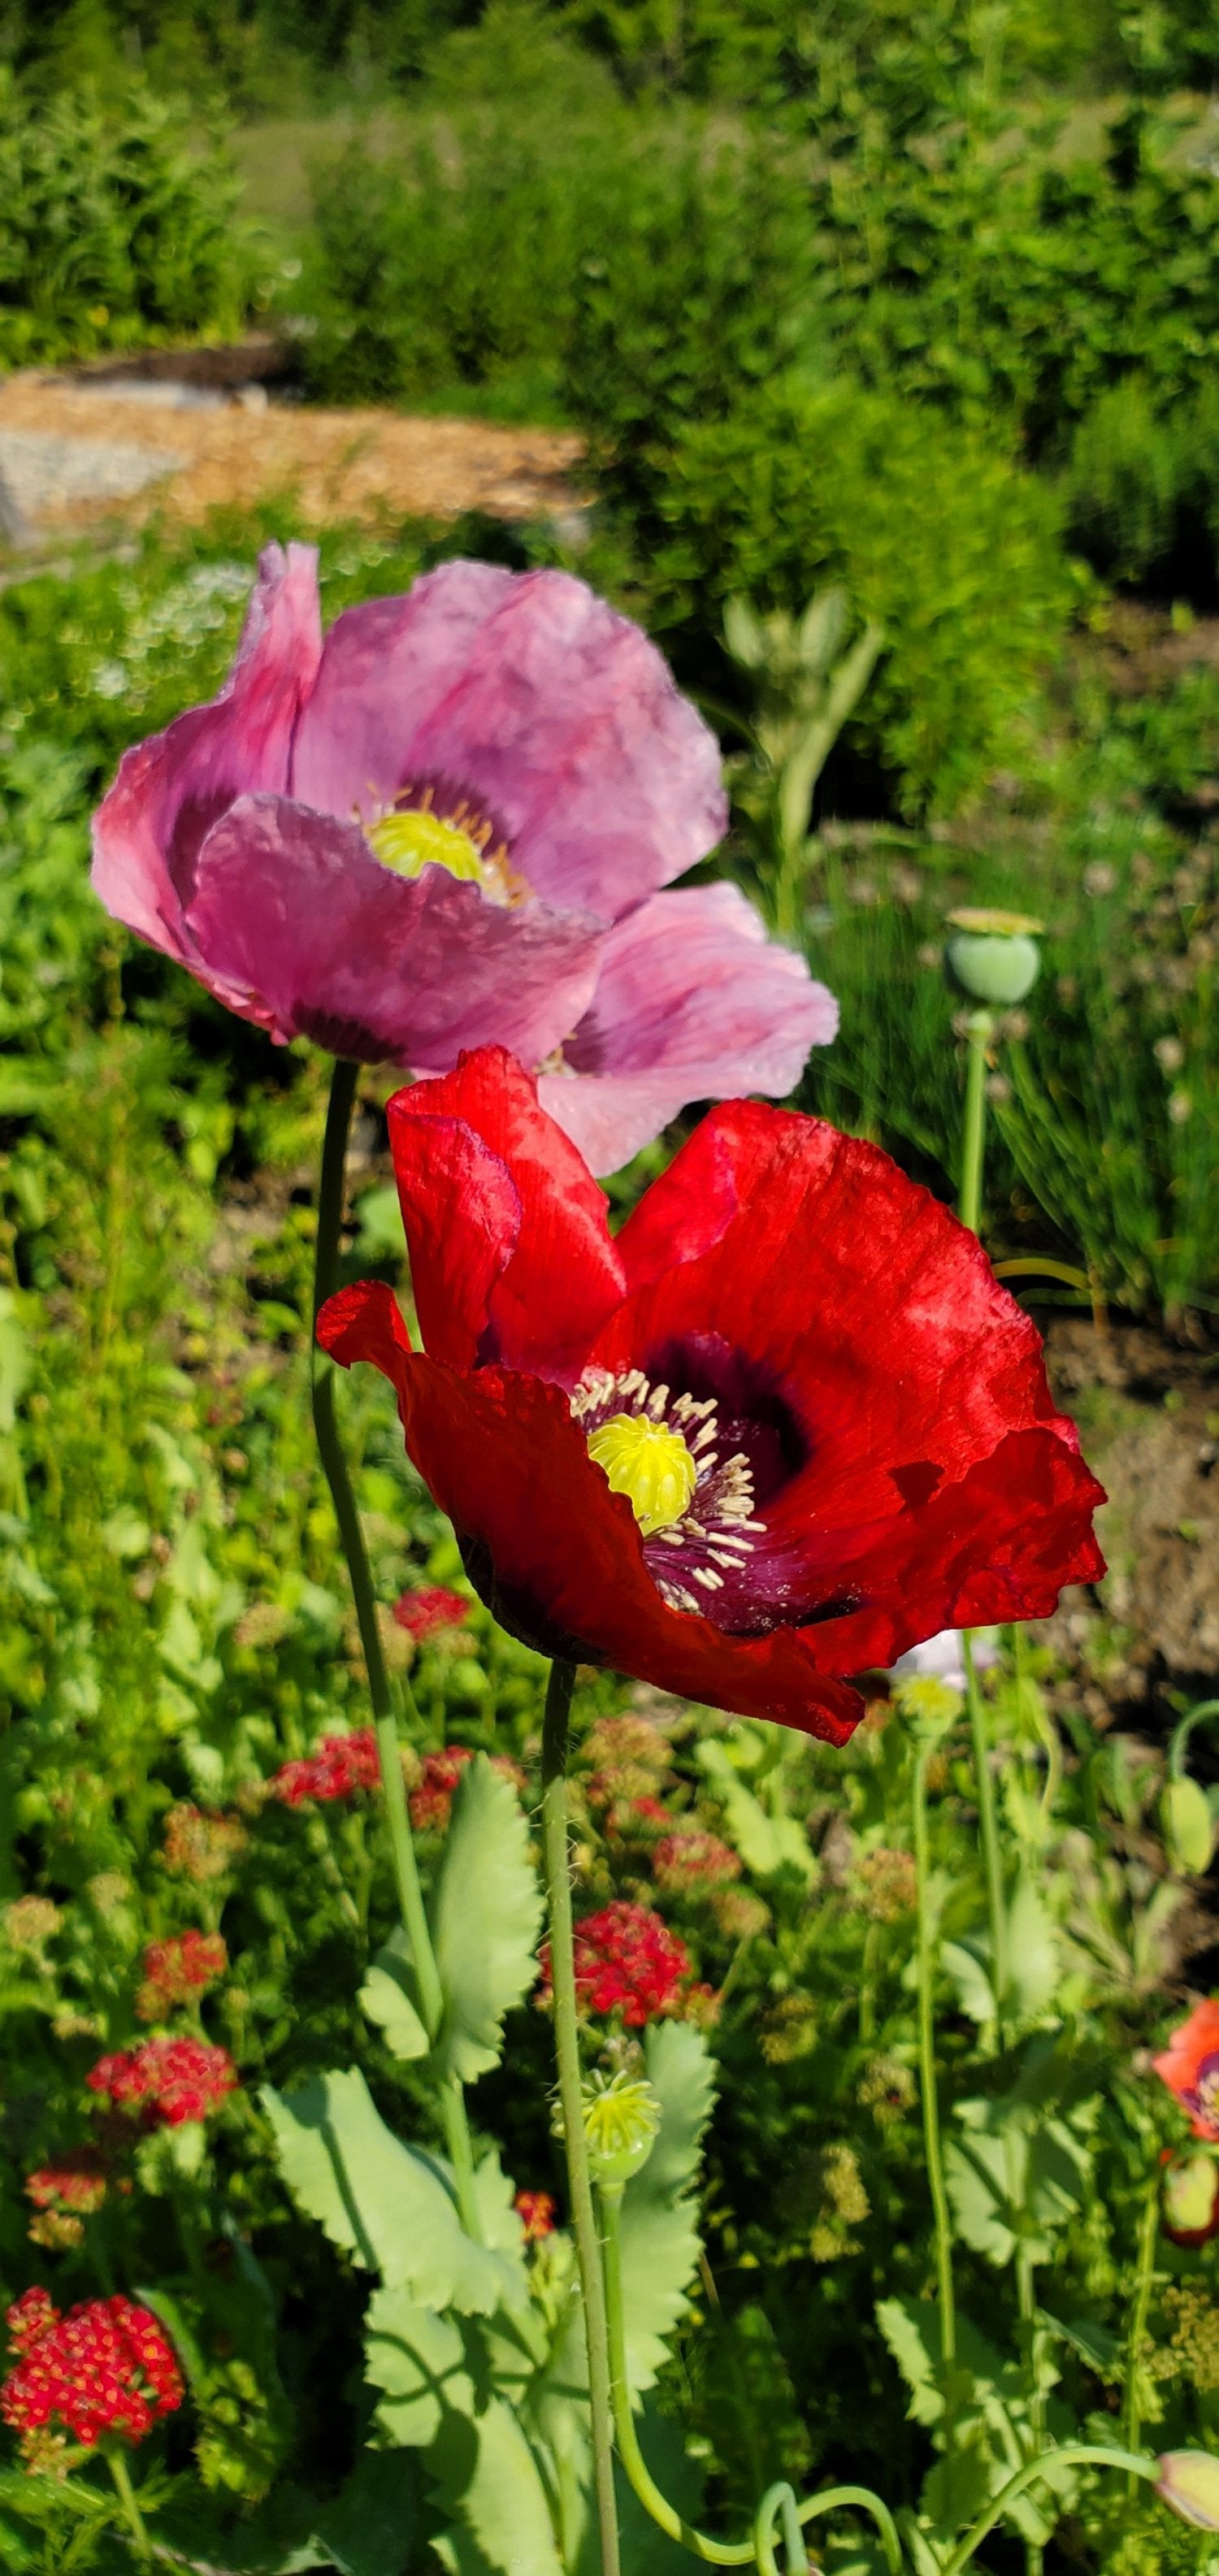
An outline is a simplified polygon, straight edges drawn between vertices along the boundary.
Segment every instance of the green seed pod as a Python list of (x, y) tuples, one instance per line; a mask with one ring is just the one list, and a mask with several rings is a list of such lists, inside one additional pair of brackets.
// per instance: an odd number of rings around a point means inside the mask
[(609, 2079), (595, 2073), (583, 2086), (584, 2125), (592, 2176), (603, 2187), (620, 2187), (642, 2169), (652, 2150), (660, 2123), (660, 2105), (649, 2082), (620, 2071)]
[(1187, 1775), (1167, 1782), (1162, 1795), (1160, 1813), (1161, 1828), (1170, 1862), (1175, 1869), (1193, 1875), (1201, 1874), (1208, 1868), (1214, 1848), (1214, 1823), (1206, 1796), (1198, 1783)]
[(967, 907), (948, 915), (954, 933), (945, 950), (947, 968), (962, 990), (974, 999), (993, 1006), (1010, 1006), (1023, 1000), (1032, 989), (1040, 970), (1040, 953), (1036, 942), (1043, 925), (1032, 917), (996, 910)]

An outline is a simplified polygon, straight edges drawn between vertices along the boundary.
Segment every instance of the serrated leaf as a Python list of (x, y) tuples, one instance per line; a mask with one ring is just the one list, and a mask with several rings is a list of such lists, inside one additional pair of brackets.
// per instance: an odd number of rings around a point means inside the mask
[(1088, 2318), (1061, 2318), (1048, 2311), (1038, 2310), (1039, 2322), (1046, 2331), (1073, 2348), (1098, 2375), (1112, 2379), (1118, 2374), (1125, 2351), (1125, 2338)]
[(483, 2244), (509, 2257), (519, 2266), (523, 2260), (525, 2227), (515, 2205), (514, 2183), (502, 2170), (498, 2149), (493, 2147), (477, 2166), (474, 2182), (474, 2197), (478, 2211)]
[(501, 2056), (503, 2015), (522, 2001), (534, 1982), (542, 1903), (524, 1818), (510, 1783), (494, 1771), (484, 1754), (466, 1766), (455, 1796), (434, 1909), (434, 1947), (446, 2009), (435, 2052), (438, 2070), (468, 2083), (495, 2065)]
[(698, 2206), (689, 2193), (699, 2167), (702, 2137), (714, 2100), (714, 2074), (703, 2035), (689, 2023), (655, 2023), (646, 2034), (646, 2073), (662, 2107), (659, 2132), (648, 2162), (625, 2188), (621, 2218), (623, 2288), (627, 2323), (627, 2374), (634, 2393), (651, 2387), (667, 2355), (667, 2339), (686, 2307), (686, 2290), (699, 2256)]
[(935, 2313), (928, 2307), (924, 2316), (922, 2306), (895, 2296), (878, 2303), (876, 2311), (877, 2324), (912, 2398), (908, 2413), (910, 2419), (928, 2426), (938, 2421), (944, 2412), (944, 2397), (938, 2383), (938, 2349), (933, 2349), (928, 2330)]
[(995, 1997), (987, 1962), (970, 1941), (950, 1941), (942, 1944), (940, 1954), (942, 1968), (955, 1987), (960, 2008), (980, 2029), (996, 2019)]
[(502, 2304), (516, 2308), (526, 2296), (521, 2268), (496, 2251), (475, 2244), (462, 2230), (450, 2178), (440, 2160), (425, 2156), (396, 2138), (379, 2115), (360, 2071), (321, 2074), (289, 2097), (265, 2087), (261, 2098), (274, 2129), (282, 2171), (297, 2201), (362, 2268), (380, 2271), (386, 2286), (405, 2285), (424, 2306), (488, 2315)]
[(366, 2315), (365, 2372), (371, 2383), (384, 2392), (377, 2409), (377, 2424), (397, 2445), (427, 2447), (434, 2441), (446, 2411), (471, 2415), (477, 2399), (462, 2332), (455, 2320), (420, 2306), (403, 2287), (375, 2291)]
[(811, 2442), (784, 2357), (764, 2307), (755, 2301), (732, 2315), (721, 2313), (709, 2319), (699, 2335), (697, 2349), (701, 2421), (711, 2441), (726, 2504), (747, 2514), (753, 2511), (762, 2492), (776, 2479), (787, 2477), (798, 2483), (811, 2462)]
[(415, 2463), (391, 2452), (363, 2452), (340, 2494), (317, 2518), (317, 2538), (329, 2551), (340, 2576), (401, 2576), (408, 2563), (416, 2509)]
[(1026, 1873), (1020, 1879), (1008, 1911), (1008, 2000), (1019, 2020), (1032, 2020), (1052, 2003), (1060, 1981), (1060, 1963), (1054, 1922), (1034, 1880)]
[(473, 2576), (474, 2568), (489, 2567), (502, 2576), (565, 2576), (539, 2466), (519, 2419), (503, 2401), (495, 2397), (477, 2423), (451, 2422), (433, 2456), (438, 2475), (438, 2499), (453, 2518), (453, 2528), (432, 2543), (454, 2576)]
[(399, 1927), (376, 1954), (357, 1997), (368, 2018), (381, 2028), (392, 2055), (408, 2062), (428, 2054), (429, 2045), (427, 2031), (419, 2011), (415, 1972), (405, 1932)]

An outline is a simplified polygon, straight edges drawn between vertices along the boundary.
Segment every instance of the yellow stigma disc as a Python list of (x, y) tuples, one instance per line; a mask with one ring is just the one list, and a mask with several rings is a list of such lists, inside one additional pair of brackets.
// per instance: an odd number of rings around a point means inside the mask
[(384, 866), (411, 879), (417, 878), (426, 864), (437, 864), (459, 880), (482, 883), (483, 865), (480, 853), (472, 839), (455, 824), (430, 811), (407, 810), (388, 813), (365, 827), (365, 834), (375, 854)]
[(617, 1414), (602, 1424), (588, 1439), (589, 1453), (605, 1473), (612, 1490), (628, 1497), (645, 1538), (680, 1521), (694, 1493), (697, 1479), (695, 1460), (680, 1433), (638, 1414)]

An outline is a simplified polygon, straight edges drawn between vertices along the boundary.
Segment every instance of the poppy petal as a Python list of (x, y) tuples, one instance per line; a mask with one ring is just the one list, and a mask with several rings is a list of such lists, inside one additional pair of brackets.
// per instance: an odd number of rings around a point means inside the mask
[(359, 829), (277, 796), (241, 797), (211, 830), (198, 856), (196, 888), (185, 917), (197, 952), (222, 999), (284, 1040), (303, 1033), (338, 1054), (376, 1062), (444, 1064), (492, 1032), (531, 1058), (546, 1053), (578, 1013), (595, 982), (598, 926), (586, 915), (552, 913), (540, 904), (514, 911), (489, 902), (477, 887), (431, 865), (412, 881), (377, 862)]
[(463, 1057), (453, 1074), (409, 1087), (390, 1100), (388, 1118), (421, 1331), (427, 1351), (460, 1367), (491, 1359), (555, 1376), (578, 1374), (585, 1348), (623, 1295), (623, 1269), (608, 1231), (606, 1200), (574, 1148), (539, 1108), (536, 1082), (501, 1048)]
[(811, 1046), (830, 1042), (838, 1026), (838, 1003), (794, 952), (768, 938), (762, 921), (736, 886), (720, 884), (654, 895), (609, 932), (601, 950), (596, 991), (577, 1028), (563, 1046), (563, 1071), (540, 1078), (539, 1098), (597, 1173), (616, 1170), (691, 1102), (755, 1092), (781, 1097), (795, 1089)]
[(217, 699), (176, 719), (167, 729), (124, 754), (116, 780), (94, 817), (92, 883), (108, 911), (153, 945), (199, 972), (195, 948), (182, 914), (192, 892), (196, 854), (209, 828), (235, 797), (253, 791), (281, 792), (286, 783), (292, 731), (316, 674), (321, 646), (315, 547), (269, 545), (262, 554), (234, 666)]

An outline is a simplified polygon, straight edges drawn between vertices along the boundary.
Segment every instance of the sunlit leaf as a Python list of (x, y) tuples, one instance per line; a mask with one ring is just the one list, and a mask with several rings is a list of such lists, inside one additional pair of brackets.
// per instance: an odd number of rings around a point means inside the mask
[(543, 1906), (524, 1819), (512, 1786), (480, 1755), (466, 1767), (455, 1796), (434, 1909), (434, 1942), (446, 2010), (435, 2052), (438, 2069), (468, 2082), (498, 2063), (504, 2014), (522, 2001), (536, 1979), (536, 1947)]

